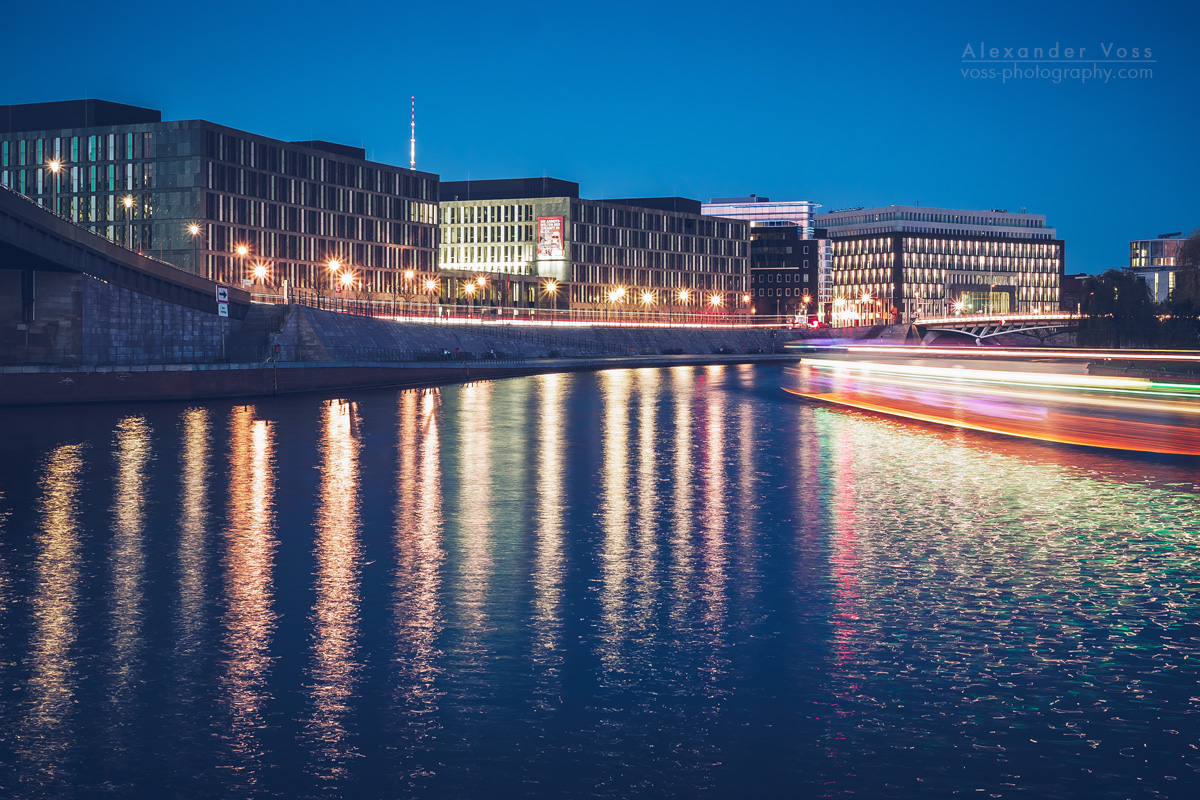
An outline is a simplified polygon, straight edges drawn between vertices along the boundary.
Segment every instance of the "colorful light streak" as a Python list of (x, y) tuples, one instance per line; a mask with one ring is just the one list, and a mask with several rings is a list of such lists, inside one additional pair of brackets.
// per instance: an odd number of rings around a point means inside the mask
[(1058, 443), (1176, 455), (1200, 455), (1200, 385), (1157, 382), (1147, 379), (1011, 370), (982, 369), (960, 363), (950, 366), (829, 359), (802, 359), (796, 371), (800, 386), (784, 388), (792, 394), (817, 401), (924, 422)]

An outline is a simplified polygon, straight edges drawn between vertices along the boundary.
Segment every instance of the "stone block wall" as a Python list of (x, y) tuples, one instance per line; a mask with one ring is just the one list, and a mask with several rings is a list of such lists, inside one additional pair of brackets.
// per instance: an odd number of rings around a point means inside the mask
[(82, 312), (82, 364), (89, 365), (211, 363), (222, 359), (222, 332), (227, 338), (241, 329), (239, 321), (176, 305), (85, 277), (83, 285)]
[(22, 316), (22, 271), (14, 269), (0, 270), (0, 363), (10, 364), (27, 363), (79, 365), (82, 341), (81, 312), (84, 276), (77, 273), (39, 271), (34, 273), (34, 319), (27, 324)]

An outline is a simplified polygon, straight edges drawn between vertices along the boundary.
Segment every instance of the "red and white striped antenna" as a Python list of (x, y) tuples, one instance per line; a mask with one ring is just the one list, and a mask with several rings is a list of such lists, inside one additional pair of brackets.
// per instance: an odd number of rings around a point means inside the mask
[(410, 169), (415, 170), (415, 96), (411, 96), (412, 104), (411, 129), (410, 144)]

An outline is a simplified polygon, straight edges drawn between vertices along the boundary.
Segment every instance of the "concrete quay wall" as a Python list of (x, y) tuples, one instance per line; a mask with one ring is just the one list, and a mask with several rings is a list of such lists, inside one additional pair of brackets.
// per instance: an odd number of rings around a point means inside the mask
[[(450, 354), (485, 356), (494, 351), (502, 357), (544, 358), (549, 357), (607, 357), (637, 355), (689, 354), (698, 355), (783, 352), (786, 343), (817, 338), (828, 338), (831, 332), (784, 328), (650, 327), (484, 324), (461, 321), (397, 321), (345, 315), (301, 306), (291, 306), (279, 332), (272, 336), (272, 344), (278, 346), (278, 358), (283, 361), (323, 362), (352, 355), (392, 351), (436, 355), (448, 350)], [(837, 335), (847, 338), (863, 338), (884, 331), (882, 327), (838, 330)]]
[(735, 355), (649, 356), (515, 360), (504, 362), (354, 362), (193, 365), (144, 365), (132, 367), (0, 367), (0, 406), (77, 404), (82, 403), (163, 401), (260, 396), (387, 387), (408, 387), (559, 372), (630, 368), (669, 367), (796, 361), (796, 354), (758, 354), (750, 356)]

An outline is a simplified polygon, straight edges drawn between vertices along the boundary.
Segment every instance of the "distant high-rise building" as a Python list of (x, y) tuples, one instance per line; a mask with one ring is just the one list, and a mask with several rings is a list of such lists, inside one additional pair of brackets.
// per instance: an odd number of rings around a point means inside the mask
[(1131, 240), (1129, 248), (1129, 263), (1125, 270), (1134, 274), (1146, 283), (1155, 302), (1166, 302), (1175, 287), (1179, 251), (1187, 237), (1181, 232), (1160, 234), (1154, 239)]
[(553, 307), (589, 311), (686, 309), (690, 311), (735, 311), (745, 306), (749, 255), (748, 224), (735, 220), (703, 217), (699, 201), (675, 197), (596, 200), (580, 199), (578, 183), (551, 178), (524, 179), (441, 182), (441, 296), (449, 302), (477, 302), (516, 307)]
[(289, 285), (328, 293), (341, 285), (370, 292), (390, 292), (436, 271), (438, 175), (367, 161), (364, 149), (318, 141), (285, 142), (200, 120), (162, 121), (160, 111), (95, 100), (0, 106), (0, 181), (75, 222), (113, 240), (212, 279), (235, 284), (249, 281), (280, 289), (286, 279)]
[(1009, 212), (1003, 209), (981, 210), (934, 208), (915, 206), (846, 209), (815, 215), (815, 226), (826, 231), (831, 241), (834, 312), (842, 322), (906, 322), (958, 313), (1013, 314), (1058, 312), (1066, 248), (1054, 229), (1046, 226), (1045, 215)]
[(772, 201), (767, 197), (752, 194), (745, 197), (712, 199), (702, 207), (702, 214), (744, 220), (750, 223), (751, 254), (750, 263), (750, 291), (757, 313), (779, 315), (815, 315), (824, 320), (831, 306), (832, 288), (829, 260), (829, 240), (815, 236), (814, 217), (819, 204), (809, 201)]

